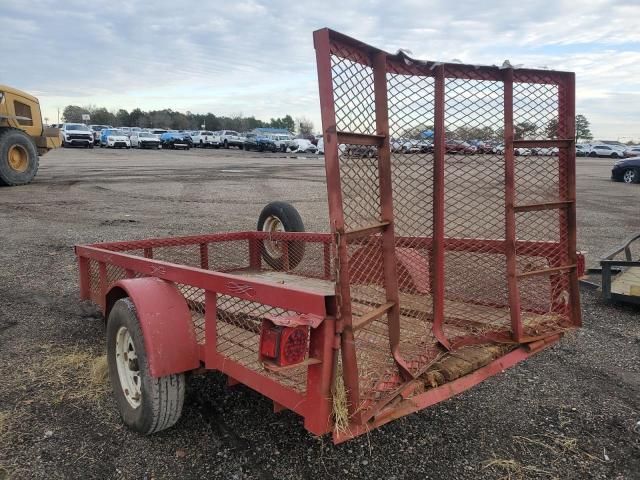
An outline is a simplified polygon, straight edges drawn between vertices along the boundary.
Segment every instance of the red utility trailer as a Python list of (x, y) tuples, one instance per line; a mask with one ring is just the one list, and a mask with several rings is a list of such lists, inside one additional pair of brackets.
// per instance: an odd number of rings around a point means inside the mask
[[(331, 432), (337, 443), (453, 396), (558, 341), (565, 332), (581, 325), (576, 254), (574, 74), (556, 71), (446, 63), (414, 60), (403, 53), (392, 55), (326, 28), (314, 33), (319, 82), (331, 233), (305, 233), (296, 210), (279, 202), (267, 206), (260, 218), (259, 230), (77, 246), (81, 295), (101, 306), (107, 320), (107, 349), (114, 392), (125, 424), (149, 434), (175, 424), (181, 413), (186, 372), (216, 370), (274, 400), (274, 410), (289, 409), (303, 417), (305, 428), (317, 436)], [(482, 154), (471, 148), (453, 155), (446, 152), (445, 140), (483, 139)], [(393, 141), (412, 141), (420, 146), (401, 153), (389, 147)], [(558, 148), (558, 155), (526, 155), (530, 148)]]

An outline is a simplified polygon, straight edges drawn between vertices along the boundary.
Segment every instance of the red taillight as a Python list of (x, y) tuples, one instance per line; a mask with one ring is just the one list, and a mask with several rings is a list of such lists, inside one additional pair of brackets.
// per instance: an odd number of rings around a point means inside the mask
[(308, 345), (308, 335), (309, 327), (305, 326), (287, 327), (276, 325), (269, 320), (263, 319), (261, 331), (259, 355), (261, 361), (271, 362), (278, 366), (285, 366), (300, 363), (304, 361), (307, 353)]

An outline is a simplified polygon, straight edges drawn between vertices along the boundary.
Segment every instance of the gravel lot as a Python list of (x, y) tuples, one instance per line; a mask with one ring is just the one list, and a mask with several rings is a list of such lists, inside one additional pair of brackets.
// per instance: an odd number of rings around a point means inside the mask
[[(193, 378), (182, 419), (174, 429), (149, 437), (141, 437), (122, 427), (107, 387), (95, 368), (104, 352), (103, 323), (94, 307), (79, 302), (73, 244), (255, 228), (256, 217), (266, 202), (279, 199), (290, 201), (299, 209), (309, 230), (328, 230), (323, 163), (319, 157), (295, 158), (230, 150), (193, 150), (186, 152), (60, 149), (42, 158), (40, 172), (32, 185), (0, 189), (0, 371), (0, 479), (7, 478), (296, 478), (565, 478), (640, 479), (640, 309), (602, 304), (592, 292), (583, 292), (584, 328), (567, 336), (553, 348), (451, 400), (395, 422), (345, 444), (333, 446), (328, 438), (314, 438), (306, 433), (299, 418), (288, 412), (273, 414), (271, 402), (244, 387), (227, 388), (223, 376), (215, 374)], [(611, 160), (578, 159), (579, 248), (588, 252), (588, 265), (640, 227), (640, 185), (613, 184), (609, 180)], [(201, 411), (194, 399), (198, 395), (216, 404), (214, 411)]]

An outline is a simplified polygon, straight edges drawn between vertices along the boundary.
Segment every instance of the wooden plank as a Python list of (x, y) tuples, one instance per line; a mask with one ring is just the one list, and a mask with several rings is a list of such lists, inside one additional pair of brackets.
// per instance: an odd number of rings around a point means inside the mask
[(243, 271), (229, 272), (235, 275), (280, 285), (291, 285), (296, 287), (296, 288), (327, 296), (333, 296), (335, 293), (335, 283), (330, 280), (308, 277), (280, 271), (266, 271), (244, 270)]
[(353, 329), (356, 330), (364, 327), (371, 322), (385, 314), (396, 304), (393, 302), (387, 302), (372, 310), (370, 310), (361, 316), (354, 318), (353, 323)]
[(375, 135), (356, 133), (351, 132), (337, 131), (337, 139), (339, 144), (351, 144), (360, 145), (381, 146), (386, 138), (386, 135)]
[(377, 223), (366, 226), (346, 232), (345, 234), (347, 241), (373, 234), (383, 232), (390, 223), (390, 221), (383, 221)]
[(630, 267), (616, 276), (611, 285), (611, 292), (624, 295), (640, 296), (640, 267)]
[(528, 277), (532, 276), (545, 275), (555, 273), (561, 273), (566, 270), (571, 270), (576, 268), (575, 263), (570, 265), (565, 265), (561, 266), (529, 271), (524, 272), (517, 275), (518, 278)]
[[(506, 326), (510, 326), (510, 314), (507, 307), (502, 308), (449, 300), (445, 300), (445, 316), (447, 322), (458, 321), (476, 325), (480, 327), (494, 329), (502, 329)], [(432, 299), (430, 295), (404, 293), (400, 291), (400, 309), (402, 314), (406, 316), (427, 315), (430, 319), (432, 316)], [(522, 318), (523, 326), (530, 328), (549, 322), (557, 322), (559, 317), (556, 313), (540, 314), (529, 312), (522, 312)], [(377, 293), (380, 298), (383, 293), (382, 287), (369, 286), (370, 292), (366, 292), (365, 298), (370, 299)], [(354, 290), (352, 302), (371, 305), (371, 303), (358, 298), (358, 294)]]

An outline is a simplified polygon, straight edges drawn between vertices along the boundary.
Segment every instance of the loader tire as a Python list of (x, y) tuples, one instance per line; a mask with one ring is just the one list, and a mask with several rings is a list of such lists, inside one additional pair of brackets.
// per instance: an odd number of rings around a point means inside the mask
[[(302, 219), (298, 212), (291, 204), (285, 202), (277, 201), (268, 204), (264, 207), (258, 219), (257, 230), (264, 232), (304, 232), (305, 228)], [(295, 241), (291, 240), (286, 242), (288, 260), (285, 256), (285, 242), (281, 241), (265, 239), (262, 246), (262, 256), (266, 262), (275, 270), (292, 270), (301, 262), (304, 255), (305, 245), (303, 241)]]
[(35, 176), (38, 170), (39, 159), (36, 147), (32, 139), (25, 133), (20, 130), (14, 129), (8, 129), (4, 130), (0, 130), (0, 185), (13, 186), (22, 185), (30, 183)]
[(151, 376), (146, 355), (143, 336), (134, 304), (129, 298), (122, 298), (114, 304), (107, 321), (107, 356), (110, 378), (114, 395), (121, 417), (126, 425), (133, 430), (143, 434), (150, 434), (164, 430), (174, 425), (181, 416), (185, 393), (185, 374), (175, 374), (157, 378)]

